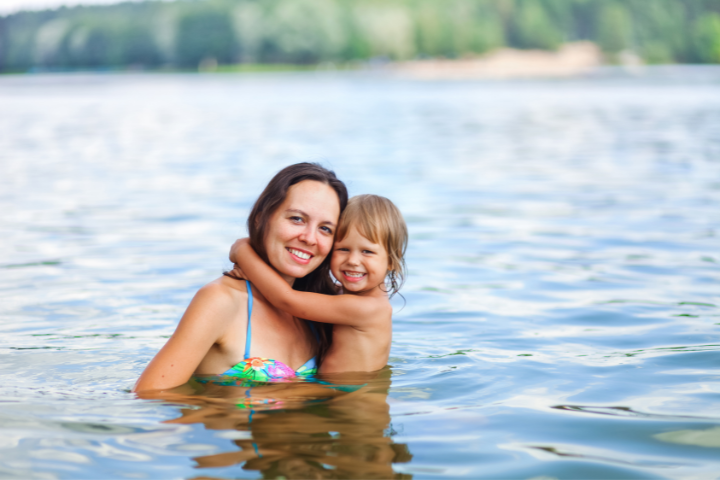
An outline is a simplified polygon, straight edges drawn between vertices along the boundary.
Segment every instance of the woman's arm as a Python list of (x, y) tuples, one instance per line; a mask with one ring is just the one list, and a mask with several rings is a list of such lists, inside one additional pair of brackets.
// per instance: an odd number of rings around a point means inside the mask
[(293, 290), (283, 278), (260, 258), (245, 238), (236, 242), (231, 251), (230, 260), (239, 265), (244, 275), (263, 295), (274, 306), (296, 317), (326, 323), (348, 325), (357, 327), (366, 326), (375, 319), (380, 320), (384, 318), (381, 314), (384, 307), (383, 303), (372, 297), (360, 297), (353, 295), (325, 295), (316, 293)]
[(235, 310), (234, 303), (231, 294), (220, 284), (209, 284), (200, 289), (191, 302), (172, 336), (147, 366), (135, 385), (132, 391), (163, 390), (178, 386), (187, 382), (214, 343), (223, 335), (228, 324), (232, 320)]

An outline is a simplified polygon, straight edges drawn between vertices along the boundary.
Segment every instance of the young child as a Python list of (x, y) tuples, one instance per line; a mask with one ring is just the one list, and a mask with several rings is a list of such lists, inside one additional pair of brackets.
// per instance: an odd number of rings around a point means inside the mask
[[(320, 373), (358, 372), (379, 370), (387, 364), (392, 336), (392, 308), (388, 298), (399, 290), (405, 275), (404, 255), (408, 239), (407, 228), (401, 213), (389, 199), (375, 195), (362, 195), (351, 198), (339, 221), (331, 261), (331, 273), (340, 283), (337, 296), (292, 290), (289, 284), (257, 255), (246, 239), (238, 240), (231, 251), (230, 259), (240, 267), (242, 276), (251, 282), (272, 305), (299, 318), (333, 324), (333, 342), (322, 363)], [(307, 253), (298, 248), (285, 247), (297, 262), (307, 261)]]

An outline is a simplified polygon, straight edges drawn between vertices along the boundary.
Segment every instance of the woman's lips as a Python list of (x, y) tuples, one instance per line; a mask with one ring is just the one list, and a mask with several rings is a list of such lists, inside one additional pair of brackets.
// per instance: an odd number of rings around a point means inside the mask
[(299, 249), (288, 247), (286, 248), (295, 262), (302, 264), (308, 264), (314, 255), (306, 251)]
[(365, 278), (367, 274), (365, 273), (359, 272), (345, 271), (341, 271), (342, 275), (346, 281), (351, 282), (357, 282)]

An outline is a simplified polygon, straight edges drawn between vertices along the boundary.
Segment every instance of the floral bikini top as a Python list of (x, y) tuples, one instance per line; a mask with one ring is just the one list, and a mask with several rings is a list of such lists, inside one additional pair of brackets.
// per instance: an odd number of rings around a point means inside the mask
[[(243, 384), (247, 381), (260, 382), (276, 381), (296, 377), (307, 377), (317, 374), (317, 361), (315, 356), (311, 358), (296, 370), (277, 360), (259, 357), (250, 357), (251, 335), (251, 318), (253, 302), (251, 283), (246, 280), (248, 297), (248, 316), (246, 340), (243, 360), (217, 377), (225, 377), (216, 380), (206, 377), (196, 379), (203, 383), (210, 381), (226, 385)], [(310, 329), (318, 340), (319, 336), (313, 324), (309, 322)]]

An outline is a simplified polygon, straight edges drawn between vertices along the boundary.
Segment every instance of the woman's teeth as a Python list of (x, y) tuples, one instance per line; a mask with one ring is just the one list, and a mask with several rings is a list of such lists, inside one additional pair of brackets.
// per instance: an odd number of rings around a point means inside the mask
[(364, 273), (354, 272), (346, 272), (348, 271), (344, 272), (345, 275), (352, 278), (359, 278), (365, 275)]
[(305, 260), (309, 259), (313, 256), (309, 254), (295, 249), (289, 248), (289, 252), (298, 257)]

